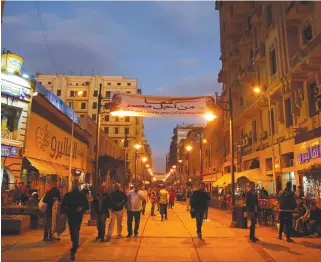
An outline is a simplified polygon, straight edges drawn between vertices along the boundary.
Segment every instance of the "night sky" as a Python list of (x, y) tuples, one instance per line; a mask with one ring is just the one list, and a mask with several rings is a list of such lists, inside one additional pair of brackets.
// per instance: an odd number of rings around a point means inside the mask
[[(56, 74), (90, 75), (94, 72), (103, 75), (119, 75), (129, 78), (137, 78), (143, 94), (168, 96), (210, 95), (220, 91), (221, 87), (217, 82), (217, 75), (221, 67), (220, 57), (219, 28), (219, 16), (214, 1), (210, 2), (94, 2), (37, 2), (40, 9), (40, 14), (48, 41), (49, 51), (46, 45), (35, 2), (6, 2), (2, 27), (2, 47), (20, 55), (25, 59), (23, 69), (31, 73)], [(146, 136), (153, 150), (153, 169), (157, 172), (164, 172), (165, 166), (165, 156), (168, 151), (173, 129), (177, 124), (188, 123), (203, 123), (203, 118), (145, 118), (144, 123)]]

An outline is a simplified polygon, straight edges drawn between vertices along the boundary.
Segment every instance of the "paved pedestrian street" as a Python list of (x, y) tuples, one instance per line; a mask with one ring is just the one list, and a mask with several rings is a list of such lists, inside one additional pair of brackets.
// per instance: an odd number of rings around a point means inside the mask
[[(278, 240), (276, 230), (264, 227), (258, 228), (257, 232), (260, 242), (254, 245), (248, 241), (248, 230), (229, 228), (230, 214), (226, 211), (221, 211), (214, 209), (209, 209), (209, 221), (204, 222), (203, 229), (203, 240), (196, 238), (195, 220), (190, 218), (189, 212), (185, 211), (185, 206), (181, 204), (175, 204), (175, 208), (169, 210), (167, 221), (161, 223), (159, 215), (152, 217), (146, 214), (141, 218), (139, 237), (126, 238), (126, 227), (125, 225), (122, 238), (113, 237), (110, 242), (102, 243), (94, 241), (97, 235), (96, 227), (87, 226), (88, 216), (84, 218), (80, 236), (80, 247), (76, 255), (76, 261), (187, 261), (274, 261), (305, 261), (309, 262), (320, 261), (321, 253), (321, 238), (294, 238), (295, 243), (289, 243)], [(67, 230), (62, 236), (60, 242), (42, 242), (43, 230), (33, 230), (18, 236), (2, 236), (2, 261), (68, 261), (71, 244)], [(126, 221), (124, 218), (124, 226)]]

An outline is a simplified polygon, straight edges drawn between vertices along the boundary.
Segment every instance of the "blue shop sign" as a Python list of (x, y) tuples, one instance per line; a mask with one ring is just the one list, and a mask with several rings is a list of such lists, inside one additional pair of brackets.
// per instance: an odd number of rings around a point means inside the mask
[(13, 97), (21, 99), (25, 99), (27, 95), (27, 94), (25, 91), (25, 87), (21, 86), (5, 81), (2, 78), (1, 83), (1, 94), (2, 94)]
[(18, 154), (18, 148), (13, 146), (11, 146), (1, 145), (1, 157), (10, 157), (17, 156)]

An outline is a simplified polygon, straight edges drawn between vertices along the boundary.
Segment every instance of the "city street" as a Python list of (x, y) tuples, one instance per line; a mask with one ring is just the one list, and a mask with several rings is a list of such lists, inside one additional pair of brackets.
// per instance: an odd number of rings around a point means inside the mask
[[(80, 237), (80, 247), (76, 255), (76, 261), (270, 261), (319, 261), (321, 254), (321, 238), (295, 238), (295, 243), (290, 243), (276, 239), (277, 231), (270, 228), (258, 228), (257, 235), (261, 241), (255, 245), (248, 241), (248, 230), (229, 228), (230, 214), (226, 211), (221, 211), (214, 209), (209, 209), (209, 221), (204, 222), (203, 229), (203, 240), (196, 239), (195, 220), (190, 218), (189, 212), (185, 211), (185, 205), (177, 204), (169, 212), (167, 221), (161, 223), (159, 215), (152, 217), (146, 214), (142, 217), (139, 236), (126, 239), (126, 225), (123, 231), (123, 237), (119, 239), (113, 237), (110, 242), (102, 243), (94, 241), (97, 234), (96, 228), (87, 226), (88, 216), (84, 219)], [(2, 236), (2, 261), (68, 261), (71, 244), (67, 230), (63, 235), (60, 242), (47, 243), (42, 241), (43, 232), (39, 229), (30, 231), (18, 236)]]

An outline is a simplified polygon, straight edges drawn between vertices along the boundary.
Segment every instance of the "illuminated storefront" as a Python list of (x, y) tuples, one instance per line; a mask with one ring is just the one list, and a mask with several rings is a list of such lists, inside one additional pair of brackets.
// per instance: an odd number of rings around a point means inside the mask
[(13, 187), (14, 183), (20, 181), (21, 174), (22, 158), (24, 152), (25, 142), (25, 137), (28, 123), (30, 108), (30, 104), (34, 88), (34, 82), (20, 76), (20, 71), (23, 61), (23, 59), (19, 56), (8, 52), (2, 55), (1, 76), (1, 170), (2, 186), (6, 189), (10, 189)]
[(59, 186), (66, 191), (68, 183), (71, 143), (73, 144), (74, 151), (72, 155), (72, 175), (78, 177), (87, 172), (86, 162), (87, 163), (88, 142), (90, 135), (76, 124), (75, 126), (74, 139), (71, 138), (71, 120), (41, 94), (38, 94), (33, 97), (33, 102), (31, 111), (28, 131), (26, 139), (26, 151), (23, 163), (24, 173), (23, 177), (26, 182), (31, 184), (32, 188), (39, 190), (41, 195), (47, 190), (53, 182), (58, 182)]

